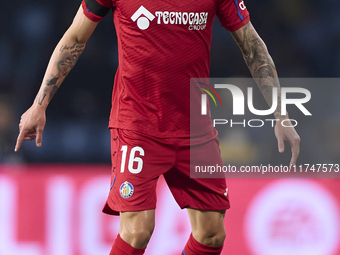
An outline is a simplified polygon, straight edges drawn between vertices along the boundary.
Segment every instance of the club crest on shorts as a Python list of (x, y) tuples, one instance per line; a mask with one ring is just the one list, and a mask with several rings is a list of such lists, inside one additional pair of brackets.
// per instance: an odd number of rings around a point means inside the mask
[(121, 184), (120, 189), (120, 195), (124, 198), (126, 199), (131, 197), (132, 196), (134, 192), (134, 188), (132, 184), (126, 181), (125, 182)]

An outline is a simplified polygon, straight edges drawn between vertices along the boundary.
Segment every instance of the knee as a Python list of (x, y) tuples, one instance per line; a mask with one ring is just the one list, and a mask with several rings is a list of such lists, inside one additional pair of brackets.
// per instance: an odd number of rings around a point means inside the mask
[(150, 211), (132, 212), (126, 212), (120, 214), (121, 219), (120, 226), (120, 230), (119, 232), (122, 239), (133, 247), (136, 248), (145, 248), (149, 241), (153, 232), (155, 224), (154, 215), (154, 210), (148, 210)]
[(127, 236), (127, 238), (126, 239), (130, 241), (128, 242), (132, 247), (137, 248), (142, 248), (146, 247), (151, 237), (153, 230), (154, 229), (135, 229), (131, 231), (122, 232), (123, 238)]
[(125, 226), (121, 228), (120, 234), (123, 240), (124, 240), (128, 243), (133, 247), (139, 249), (137, 248), (142, 248), (146, 247), (150, 239), (154, 229), (154, 225), (151, 221), (148, 225), (145, 221), (144, 224), (137, 224), (133, 225)]
[(223, 245), (224, 241), (226, 237), (226, 233), (224, 228), (214, 229), (210, 228), (212, 229), (199, 229), (194, 232), (193, 233), (194, 238), (199, 242), (205, 245), (214, 246), (218, 247)]

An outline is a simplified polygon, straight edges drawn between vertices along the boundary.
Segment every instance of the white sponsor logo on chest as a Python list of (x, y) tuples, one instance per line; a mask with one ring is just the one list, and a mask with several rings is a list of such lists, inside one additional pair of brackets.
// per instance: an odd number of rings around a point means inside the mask
[(156, 11), (154, 15), (143, 6), (142, 6), (130, 17), (134, 22), (137, 21), (137, 26), (142, 30), (146, 30), (150, 25), (150, 21), (153, 21), (157, 16), (157, 24), (183, 25), (188, 26), (188, 30), (204, 30), (206, 27), (208, 16), (208, 12), (178, 12), (160, 11)]

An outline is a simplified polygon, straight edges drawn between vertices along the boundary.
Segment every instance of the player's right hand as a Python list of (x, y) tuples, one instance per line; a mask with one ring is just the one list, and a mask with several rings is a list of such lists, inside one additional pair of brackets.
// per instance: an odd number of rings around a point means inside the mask
[(282, 126), (282, 120), (287, 119), (285, 118), (281, 118), (279, 122), (278, 120), (275, 126), (275, 135), (278, 141), (278, 148), (280, 153), (284, 152), (285, 148), (284, 142), (285, 140), (289, 142), (291, 146), (291, 149), (292, 155), (290, 163), (290, 167), (296, 165), (296, 162), (299, 155), (300, 149), (300, 137), (293, 126), (289, 119), (287, 122), (287, 127)]
[(46, 120), (46, 118), (45, 109), (39, 105), (33, 104), (21, 117), (21, 119), (19, 125), (19, 133), (15, 147), (15, 151), (18, 151), (20, 149), (21, 145), (24, 140), (32, 140), (36, 139), (36, 147), (40, 147), (42, 143), (42, 134), (45, 126)]

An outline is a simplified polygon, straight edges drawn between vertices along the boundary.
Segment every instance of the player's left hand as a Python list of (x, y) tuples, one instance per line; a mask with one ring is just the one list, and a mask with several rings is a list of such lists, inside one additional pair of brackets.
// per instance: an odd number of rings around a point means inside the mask
[(290, 166), (294, 166), (296, 163), (300, 150), (300, 138), (298, 134), (293, 126), (289, 120), (285, 120), (285, 126), (289, 126), (287, 127), (282, 126), (281, 121), (285, 118), (283, 118), (276, 122), (275, 129), (275, 135), (278, 141), (278, 149), (280, 153), (283, 153), (285, 149), (284, 141), (286, 140), (290, 143), (291, 147), (292, 155), (290, 163)]
[(36, 147), (40, 147), (42, 143), (42, 134), (46, 123), (46, 119), (45, 108), (44, 108), (37, 104), (33, 104), (21, 117), (19, 128), (20, 132), (19, 133), (15, 147), (15, 149), (16, 153), (20, 148), (24, 140), (32, 140), (36, 139)]

